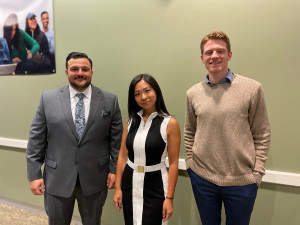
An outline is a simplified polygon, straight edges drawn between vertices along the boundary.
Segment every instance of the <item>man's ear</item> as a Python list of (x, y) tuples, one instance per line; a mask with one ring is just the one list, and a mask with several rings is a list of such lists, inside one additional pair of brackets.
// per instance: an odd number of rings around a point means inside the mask
[(203, 55), (200, 56), (200, 57), (203, 64), (204, 64), (203, 57)]
[(230, 52), (228, 53), (229, 59), (228, 61), (230, 61), (232, 57), (232, 52)]

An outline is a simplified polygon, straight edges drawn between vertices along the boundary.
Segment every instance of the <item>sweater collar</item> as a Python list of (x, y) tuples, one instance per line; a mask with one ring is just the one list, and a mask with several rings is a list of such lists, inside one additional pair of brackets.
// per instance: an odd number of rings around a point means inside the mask
[[(232, 82), (234, 75), (229, 68), (228, 72), (223, 80), (221, 80), (219, 84), (222, 84), (227, 82), (232, 83)], [(209, 77), (210, 76), (206, 75), (205, 82), (210, 85), (217, 85), (214, 83), (209, 81)]]

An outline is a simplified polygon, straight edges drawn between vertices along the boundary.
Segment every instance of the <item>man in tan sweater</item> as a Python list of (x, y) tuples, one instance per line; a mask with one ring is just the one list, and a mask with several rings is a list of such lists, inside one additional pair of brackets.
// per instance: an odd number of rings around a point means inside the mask
[(261, 84), (251, 79), (232, 73), (228, 67), (228, 63), (232, 56), (229, 39), (225, 33), (218, 31), (206, 35), (201, 41), (201, 59), (208, 72), (206, 80), (191, 87), (187, 92), (187, 101), (186, 118), (184, 130), (184, 137), (187, 155), (186, 164), (190, 177), (195, 198), (203, 225), (220, 225), (222, 203), (224, 203), (227, 225), (245, 225), (249, 224), (258, 188), (265, 173), (265, 168), (270, 142), (270, 126), (268, 118), (263, 90)]

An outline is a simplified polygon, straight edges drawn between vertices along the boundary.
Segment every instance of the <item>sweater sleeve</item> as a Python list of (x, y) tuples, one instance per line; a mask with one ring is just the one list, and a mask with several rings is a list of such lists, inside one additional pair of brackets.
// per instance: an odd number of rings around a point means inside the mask
[(29, 36), (26, 32), (22, 32), (24, 33), (24, 38), (25, 44), (28, 50), (29, 49), (30, 49), (30, 53), (31, 52), (33, 56), (40, 50), (40, 46), (37, 41), (30, 37), (30, 34)]
[(270, 145), (270, 138), (271, 134), (269, 121), (268, 117), (263, 89), (261, 84), (257, 89), (251, 100), (251, 106), (249, 112), (249, 121), (254, 143), (256, 155), (254, 170), (254, 174), (256, 178), (257, 183), (260, 184), (262, 177), (265, 173), (265, 164), (268, 157), (268, 152)]
[(192, 150), (194, 143), (196, 130), (197, 124), (197, 120), (193, 106), (191, 100), (191, 95), (190, 97), (187, 93), (186, 111), (186, 115), (184, 129), (184, 139), (186, 150), (186, 156), (187, 154), (186, 161), (186, 168), (188, 169), (192, 160)]

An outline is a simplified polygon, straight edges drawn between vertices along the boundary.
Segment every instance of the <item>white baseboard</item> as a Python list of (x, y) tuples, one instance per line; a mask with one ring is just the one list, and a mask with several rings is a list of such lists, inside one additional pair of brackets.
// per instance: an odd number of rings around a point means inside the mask
[[(300, 174), (296, 173), (282, 172), (280, 171), (266, 170), (266, 175), (264, 176), (263, 177), (262, 181), (264, 182), (278, 184), (300, 187)], [(27, 145), (27, 141), (26, 140), (22, 140), (5, 138), (0, 137), (0, 146), (12, 147), (17, 148), (26, 149)], [(179, 159), (179, 169), (182, 170), (186, 170), (185, 161), (184, 159)]]
[(27, 141), (24, 140), (12, 139), (0, 137), (0, 146), (12, 147), (17, 148), (26, 149), (27, 147)]
[[(300, 187), (300, 174), (295, 173), (291, 173), (278, 171), (270, 170), (266, 170), (266, 174), (263, 176), (262, 181), (262, 182), (278, 184), (293, 186)], [(178, 166), (180, 170), (186, 170), (186, 166), (185, 161), (184, 159), (179, 159), (179, 166)]]

